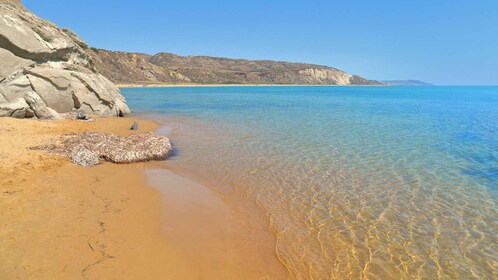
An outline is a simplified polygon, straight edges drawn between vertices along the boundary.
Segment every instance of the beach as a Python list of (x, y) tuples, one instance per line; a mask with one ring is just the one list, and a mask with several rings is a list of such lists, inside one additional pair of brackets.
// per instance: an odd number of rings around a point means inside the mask
[(498, 279), (498, 88), (496, 40), (498, 1), (468, 5), (454, 1), (443, 6), (434, 1), (423, 4), (398, 1), (319, 1), (310, 6), (300, 1), (139, 1), (122, 2), (0, 0), (0, 279), (87, 279), (246, 280), (261, 279)]
[(387, 86), (383, 84), (377, 85), (344, 85), (322, 84), (309, 85), (303, 84), (206, 84), (184, 83), (132, 83), (122, 84), (118, 83), (115, 85), (119, 88), (158, 88), (181, 87), (308, 87), (312, 86), (319, 87), (335, 87), (352, 86), (356, 87), (375, 86)]
[[(491, 278), (496, 274), (496, 206), (494, 162), (479, 156), (494, 151), (492, 132), (476, 124), (496, 116), (494, 88), (473, 88), (473, 92), (487, 97), (492, 103), (485, 105), (465, 88), (422, 88), (413, 92), (407, 88), (269, 87), (211, 88), (186, 88), (126, 89), (122, 92), (140, 115), (122, 118), (94, 116), (95, 122), (68, 120), (48, 121), (6, 118), (0, 119), (0, 212), (0, 274), (7, 279), (282, 279), (335, 278), (339, 279), (378, 278), (397, 279), (414, 275), (424, 278), (458, 279)], [(77, 166), (64, 157), (29, 148), (49, 144), (62, 135), (86, 131), (108, 132), (123, 136), (148, 131), (171, 138), (175, 151), (167, 160), (127, 164), (104, 163), (93, 167)], [(477, 117), (464, 120), (481, 139), (461, 132), (461, 111)], [(430, 100), (432, 105), (421, 112), (411, 104), (423, 104)], [(467, 99), (478, 106), (461, 107), (461, 100)], [(138, 122), (138, 131), (129, 130), (133, 122)]]
[[(8, 118), (0, 118), (0, 196), (1, 225), (0, 238), (0, 274), (7, 279), (200, 279), (234, 279), (255, 279), (267, 277), (274, 279), (286, 279), (287, 273), (278, 260), (274, 251), (274, 241), (263, 224), (249, 230), (245, 219), (201, 184), (179, 176), (167, 170), (157, 162), (126, 164), (104, 163), (94, 167), (77, 166), (65, 158), (42, 151), (28, 149), (31, 147), (46, 144), (63, 134), (90, 131), (108, 132), (123, 136), (138, 132), (155, 130), (159, 127), (154, 122), (131, 118), (97, 118), (95, 122), (68, 120), (50, 121), (23, 120)], [(139, 131), (130, 131), (129, 127), (135, 120), (139, 125)], [(253, 234), (259, 228), (263, 233)]]

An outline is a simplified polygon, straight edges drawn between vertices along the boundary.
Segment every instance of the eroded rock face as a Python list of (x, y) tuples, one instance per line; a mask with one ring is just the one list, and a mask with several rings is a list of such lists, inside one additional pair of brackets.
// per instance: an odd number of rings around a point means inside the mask
[(58, 28), (50, 22), (39, 18), (25, 9), (18, 0), (0, 0), (0, 107), (9, 108), (14, 104), (22, 104), (18, 99), (23, 99), (28, 106), (26, 115), (17, 110), (0, 110), (0, 116), (51, 118), (60, 118), (59, 113), (64, 113), (76, 110), (86, 113), (92, 113), (109, 116), (121, 116), (130, 112), (122, 95), (114, 84), (97, 72), (90, 58), (85, 51), (86, 45), (83, 40), (70, 30)]

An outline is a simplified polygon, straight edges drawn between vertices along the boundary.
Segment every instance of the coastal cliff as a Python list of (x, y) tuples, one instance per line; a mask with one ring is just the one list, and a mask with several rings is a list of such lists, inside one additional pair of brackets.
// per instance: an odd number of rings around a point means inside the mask
[(126, 84), (146, 84), (163, 83), (194, 84), (279, 84), (314, 85), (379, 85), (383, 83), (366, 79), (331, 67), (309, 64), (273, 61), (269, 60), (254, 60), (236, 59), (202, 56), (180, 56), (168, 53), (160, 53), (153, 55), (113, 51), (91, 48), (86, 50), (93, 60), (98, 71), (115, 83)]
[(89, 55), (84, 51), (88, 47), (83, 40), (70, 30), (59, 28), (49, 21), (41, 19), (27, 10), (19, 0), (0, 0), (0, 116), (6, 116), (22, 118), (27, 117), (35, 117), (45, 119), (56, 119), (61, 118), (60, 113), (65, 113), (76, 110), (86, 113), (92, 113), (110, 116), (121, 116), (130, 112), (123, 97), (116, 86), (96, 70)]

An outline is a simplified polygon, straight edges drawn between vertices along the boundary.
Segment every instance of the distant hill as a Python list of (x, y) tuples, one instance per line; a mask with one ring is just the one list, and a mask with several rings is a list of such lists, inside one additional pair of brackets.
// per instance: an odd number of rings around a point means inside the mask
[(266, 60), (254, 60), (236, 59), (202, 56), (180, 56), (168, 53), (160, 53), (153, 55), (113, 51), (92, 48), (87, 50), (99, 72), (115, 83), (122, 84), (184, 83), (193, 84), (291, 84), (314, 85), (381, 85), (382, 83), (347, 73), (332, 67), (301, 63), (295, 63)]
[(432, 84), (417, 80), (391, 80), (387, 81), (382, 81), (382, 83), (383, 83), (390, 86), (432, 86)]

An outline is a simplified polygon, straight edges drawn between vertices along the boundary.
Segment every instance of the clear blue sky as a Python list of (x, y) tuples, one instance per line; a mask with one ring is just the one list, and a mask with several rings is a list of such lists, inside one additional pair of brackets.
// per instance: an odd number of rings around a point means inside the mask
[(331, 66), (372, 79), (418, 79), (441, 85), (498, 85), (498, 0), (428, 0), (406, 1), (399, 0), (283, 1), (259, 0), (237, 1), (205, 0), (176, 1), (148, 0), (52, 0), (48, 1), (24, 0), (26, 7), (40, 16), (51, 20), (60, 26), (70, 28), (81, 36), (90, 46), (107, 49), (149, 53), (168, 52), (184, 55), (203, 55), (255, 59), (266, 59), (313, 63)]

